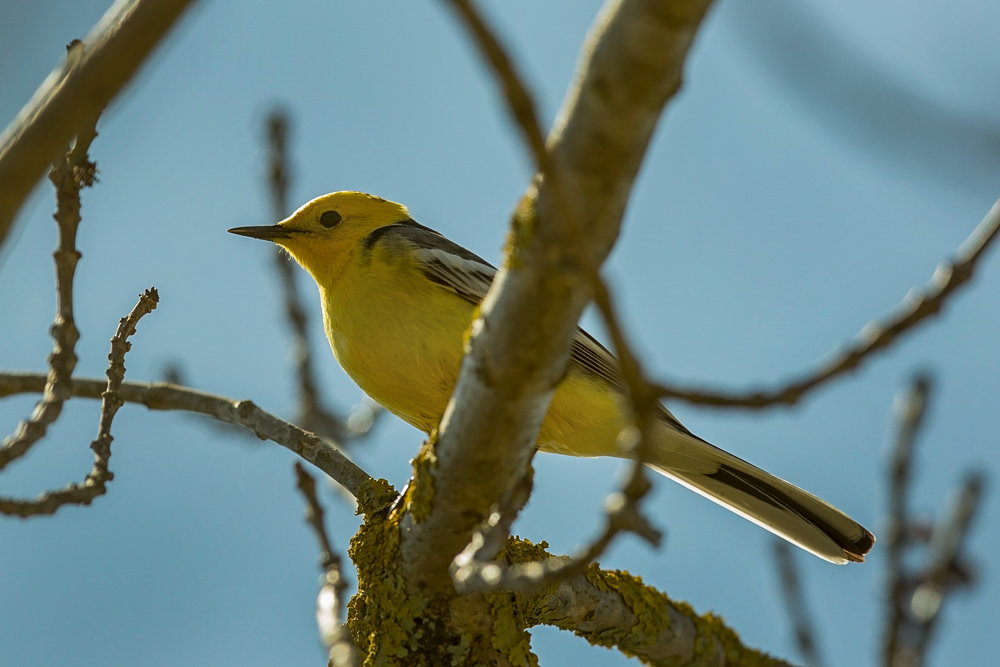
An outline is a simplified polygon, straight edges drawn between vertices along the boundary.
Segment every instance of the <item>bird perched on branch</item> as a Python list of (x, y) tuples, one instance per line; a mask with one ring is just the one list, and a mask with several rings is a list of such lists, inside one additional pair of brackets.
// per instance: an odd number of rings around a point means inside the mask
[[(413, 221), (405, 206), (360, 192), (337, 192), (312, 200), (278, 225), (233, 228), (229, 232), (279, 244), (313, 276), (320, 291), (326, 332), (335, 357), (346, 372), (371, 397), (406, 422), (428, 434), (438, 426), (458, 378), (463, 354), (463, 337), (497, 270), (489, 263), (435, 231)], [(647, 464), (661, 473), (822, 558), (835, 563), (861, 562), (876, 540), (869, 531), (830, 504), (696, 437), (661, 405)], [(628, 423), (624, 383), (616, 357), (580, 328), (573, 339), (570, 370), (557, 389), (537, 440), (540, 451), (580, 456), (622, 456), (616, 444), (618, 434)]]

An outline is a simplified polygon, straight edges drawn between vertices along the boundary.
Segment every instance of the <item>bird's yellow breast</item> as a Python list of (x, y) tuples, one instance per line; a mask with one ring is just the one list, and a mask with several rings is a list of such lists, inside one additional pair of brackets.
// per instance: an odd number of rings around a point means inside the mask
[(363, 390), (387, 409), (422, 431), (428, 432), (437, 426), (456, 383), (461, 362), (463, 333), (471, 321), (473, 306), (425, 279), (411, 259), (375, 248), (372, 253), (353, 258), (344, 274), (327, 289), (321, 289), (326, 332), (335, 356), (342, 367)]
[[(463, 338), (473, 316), (474, 306), (463, 298), (425, 278), (411, 256), (376, 246), (371, 252), (355, 254), (342, 275), (330, 285), (321, 289), (326, 334), (339, 364), (367, 394), (397, 416), (426, 433), (437, 427), (456, 384), (463, 354)], [(607, 384), (574, 366), (560, 384), (540, 433), (539, 446), (544, 450), (580, 456), (616, 455), (615, 437), (625, 423), (620, 414), (621, 399)]]

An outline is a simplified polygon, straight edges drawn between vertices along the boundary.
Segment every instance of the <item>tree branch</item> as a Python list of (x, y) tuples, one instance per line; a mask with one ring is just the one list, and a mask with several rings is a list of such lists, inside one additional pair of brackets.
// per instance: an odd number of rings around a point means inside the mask
[(787, 612), (794, 630), (795, 642), (802, 657), (810, 667), (820, 667), (824, 664), (819, 651), (816, 634), (808, 609), (791, 547), (785, 541), (776, 539), (773, 543), (775, 560), (779, 574), (782, 594)]
[(90, 444), (95, 456), (93, 468), (82, 484), (70, 484), (62, 489), (45, 493), (32, 500), (0, 498), (0, 513), (26, 518), (30, 516), (55, 513), (64, 504), (78, 504), (89, 505), (96, 497), (106, 493), (106, 486), (114, 477), (108, 468), (112, 443), (111, 427), (114, 417), (123, 403), (119, 391), (125, 375), (124, 357), (131, 347), (128, 338), (134, 334), (139, 320), (155, 308), (160, 297), (154, 287), (141, 294), (138, 302), (129, 315), (121, 319), (115, 334), (111, 340), (106, 388), (101, 395), (102, 403), (97, 438)]
[[(58, 226), (58, 244), (53, 256), (55, 265), (56, 281), (57, 313), (50, 331), (54, 342), (53, 350), (48, 360), (49, 373), (41, 401), (37, 404), (30, 417), (20, 423), (15, 431), (0, 444), (0, 471), (13, 461), (25, 455), (33, 445), (44, 437), (49, 426), (58, 419), (64, 402), (69, 398), (71, 377), (78, 360), (74, 350), (80, 334), (75, 325), (73, 291), (76, 266), (81, 256), (76, 247), (76, 236), (81, 217), (80, 190), (92, 185), (96, 178), (96, 166), (89, 160), (88, 150), (96, 134), (97, 117), (93, 117), (76, 139), (72, 148), (66, 147), (63, 154), (53, 165), (49, 175), (56, 192), (57, 210), (53, 216)], [(70, 53), (83, 47), (71, 43)]]
[[(282, 289), (286, 319), (292, 332), (293, 344), (293, 355), (298, 391), (298, 406), (295, 421), (305, 429), (331, 441), (335, 444), (345, 444), (368, 433), (382, 408), (370, 400), (364, 401), (344, 420), (325, 407), (316, 382), (308, 333), (308, 319), (298, 291), (294, 263), (285, 251), (277, 246), (274, 251), (275, 266)], [(287, 153), (287, 141), (289, 129), (289, 118), (285, 112), (276, 109), (269, 117), (267, 123), (268, 153), (268, 181), (273, 220), (280, 221), (288, 215), (287, 196), (290, 178)]]
[(573, 632), (594, 644), (617, 649), (627, 655), (637, 657), (648, 665), (678, 667), (689, 665), (720, 667), (742, 665), (758, 667), (789, 667), (788, 663), (744, 646), (735, 632), (712, 614), (699, 615), (686, 603), (672, 601), (663, 593), (642, 583), (641, 579), (620, 571), (604, 571), (594, 565), (564, 580), (534, 601), (531, 625), (549, 625)]
[(536, 178), (515, 214), (504, 263), (476, 319), (458, 383), (441, 425), (428, 478), (413, 483), (434, 489), (429, 512), (418, 520), (409, 513), (404, 520), (402, 542), (404, 568), (411, 583), (449, 591), (448, 567), (454, 555), (465, 547), (475, 527), (489, 516), (491, 508), (523, 474), (555, 388), (563, 376), (577, 320), (592, 294), (591, 277), (612, 246), (636, 173), (664, 104), (679, 87), (684, 58), (709, 3), (705, 0), (663, 4), (644, 0), (611, 1), (598, 19), (586, 45), (578, 75), (547, 145), (566, 201), (575, 204), (560, 217), (547, 180)]
[[(914, 445), (923, 421), (931, 385), (928, 376), (918, 376), (906, 393), (899, 396), (896, 402), (898, 428), (889, 471), (890, 485), (886, 591), (886, 617), (881, 649), (882, 664), (886, 667), (922, 667), (945, 600), (952, 591), (973, 582), (973, 569), (963, 551), (965, 540), (982, 496), (986, 476), (980, 470), (969, 473), (960, 488), (954, 493), (945, 515), (935, 523), (930, 535), (912, 518), (908, 507)], [(912, 550), (926, 544), (925, 566), (913, 566)]]
[(840, 376), (853, 371), (877, 352), (887, 349), (906, 333), (940, 313), (949, 298), (972, 278), (978, 262), (984, 255), (1000, 231), (1000, 201), (998, 201), (958, 250), (955, 257), (940, 264), (926, 286), (913, 288), (896, 308), (880, 320), (875, 320), (866, 325), (856, 337), (813, 371), (772, 390), (758, 389), (743, 392), (679, 387), (673, 384), (657, 386), (660, 397), (679, 400), (698, 405), (760, 409), (781, 405), (792, 406), (813, 390)]
[[(270, 440), (292, 451), (327, 474), (355, 496), (363, 483), (373, 479), (334, 447), (320, 438), (263, 410), (248, 400), (235, 400), (188, 388), (160, 382), (154, 383), (123, 382), (119, 393), (125, 402), (142, 404), (152, 410), (176, 410), (203, 414), (224, 422), (248, 429), (262, 440)], [(43, 391), (46, 378), (45, 374), (25, 372), (0, 372), (0, 398), (18, 393), (37, 393)], [(73, 378), (71, 392), (73, 396), (93, 399), (101, 396), (104, 385), (100, 380), (88, 378)]]
[(320, 547), (320, 563), (324, 575), (317, 601), (316, 617), (322, 641), (327, 646), (331, 667), (358, 667), (359, 661), (350, 630), (343, 622), (344, 595), (348, 586), (342, 570), (342, 559), (333, 549), (325, 528), (324, 511), (317, 498), (315, 480), (297, 460), (295, 467), (297, 486), (306, 501), (306, 520), (314, 532)]
[(15, 216), (49, 164), (80, 130), (99, 114), (128, 82), (192, 0), (117, 0), (82, 42), (74, 42), (65, 61), (55, 68), (20, 112), (0, 136), (0, 247), (4, 242)]
[(894, 406), (898, 422), (896, 437), (892, 451), (889, 472), (889, 501), (886, 537), (887, 576), (886, 581), (887, 601), (887, 613), (882, 645), (883, 663), (887, 667), (893, 667), (894, 656), (898, 653), (901, 630), (906, 621), (906, 596), (909, 585), (904, 558), (907, 548), (911, 545), (907, 499), (911, 477), (914, 444), (923, 422), (932, 385), (931, 378), (923, 373), (915, 378), (905, 394), (900, 394), (896, 399)]

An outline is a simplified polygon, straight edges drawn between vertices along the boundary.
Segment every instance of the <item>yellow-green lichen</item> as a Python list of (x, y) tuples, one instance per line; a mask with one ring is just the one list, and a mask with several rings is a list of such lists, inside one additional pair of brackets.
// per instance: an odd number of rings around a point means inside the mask
[(601, 591), (613, 590), (618, 592), (637, 619), (637, 623), (627, 630), (615, 629), (589, 633), (575, 632), (594, 644), (609, 647), (615, 647), (627, 655), (634, 655), (622, 645), (643, 645), (653, 642), (670, 624), (669, 606), (672, 604), (665, 594), (651, 587), (644, 585), (641, 579), (619, 570), (602, 570), (596, 563), (588, 566), (584, 573), (588, 581)]
[[(491, 645), (506, 656), (507, 660), (515, 667), (538, 667), (538, 659), (531, 651), (528, 619), (537, 615), (540, 602), (554, 590), (556, 584), (552, 584), (529, 595), (504, 591), (494, 591), (484, 595), (490, 606), (493, 619)], [(546, 559), (550, 556), (546, 550), (547, 542), (541, 542), (537, 545), (517, 537), (508, 537), (507, 544), (498, 555), (498, 559), (508, 564), (517, 564)]]
[(469, 325), (463, 334), (463, 350), (466, 354), (469, 352), (471, 345), (471, 341), (474, 329), (477, 321), (481, 316), (481, 303), (475, 306), (471, 316)]
[[(641, 578), (620, 570), (603, 570), (593, 563), (585, 571), (586, 579), (600, 591), (613, 590), (619, 593), (639, 621), (628, 631), (617, 629), (591, 633), (573, 630), (593, 644), (617, 649), (626, 655), (638, 657), (647, 664), (654, 664), (627, 648), (646, 645), (656, 640), (662, 632), (670, 627), (670, 608), (690, 619), (696, 629), (694, 660), (685, 664), (693, 666), (715, 663), (717, 650), (720, 645), (726, 657), (725, 665), (735, 667), (766, 667), (775, 665), (777, 661), (766, 654), (744, 646), (735, 632), (725, 624), (722, 618), (710, 613), (698, 615), (688, 603), (671, 601), (665, 594), (643, 583)], [(679, 657), (662, 664), (666, 665), (682, 662)]]
[(495, 591), (485, 594), (485, 598), (489, 602), (492, 614), (492, 632), (491, 643), (493, 648), (501, 652), (514, 667), (539, 667), (538, 658), (531, 652), (530, 638), (524, 618), (519, 612), (516, 595), (505, 591)]
[(365, 521), (351, 542), (348, 554), (357, 567), (358, 577), (358, 591), (348, 604), (348, 623), (357, 646), (364, 658), (364, 667), (395, 667), (409, 663), (405, 660), (409, 654), (417, 649), (422, 633), (416, 621), (424, 611), (419, 598), (408, 595), (403, 577), (399, 570), (400, 536), (399, 527), (400, 511), (389, 515), (381, 511), (386, 505), (384, 500), (396, 494), (384, 479), (365, 483), (358, 495), (359, 509), (365, 513)]
[(429, 516), (434, 495), (434, 488), (433, 471), (437, 464), (437, 457), (434, 449), (437, 439), (437, 433), (435, 430), (424, 444), (412, 462), (413, 466), (413, 476), (408, 487), (405, 506), (410, 513), (415, 523), (421, 523)]
[(523, 256), (532, 241), (537, 230), (538, 217), (535, 207), (537, 192), (533, 184), (531, 188), (521, 199), (514, 213), (511, 225), (511, 229), (507, 236), (504, 247), (504, 268), (511, 270), (516, 269), (523, 265)]
[(672, 603), (677, 608), (694, 622), (698, 635), (695, 650), (695, 665), (714, 663), (714, 658), (716, 651), (716, 642), (720, 645), (725, 655), (725, 665), (735, 667), (773, 667), (781, 662), (770, 655), (743, 645), (737, 633), (724, 623), (724, 619), (710, 612), (700, 615), (696, 613), (690, 605), (684, 602)]
[(356, 497), (357, 505), (357, 514), (369, 514), (389, 506), (398, 494), (388, 481), (384, 479), (368, 479), (361, 484)]

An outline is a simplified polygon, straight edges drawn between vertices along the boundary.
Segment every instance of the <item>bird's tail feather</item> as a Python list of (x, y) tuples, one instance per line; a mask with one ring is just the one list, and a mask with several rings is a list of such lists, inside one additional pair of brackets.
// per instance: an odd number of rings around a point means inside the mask
[(648, 465), (668, 477), (812, 553), (833, 563), (862, 562), (874, 544), (875, 538), (869, 531), (836, 508), (811, 494), (752, 465), (690, 434), (681, 432), (664, 422), (657, 433)]

